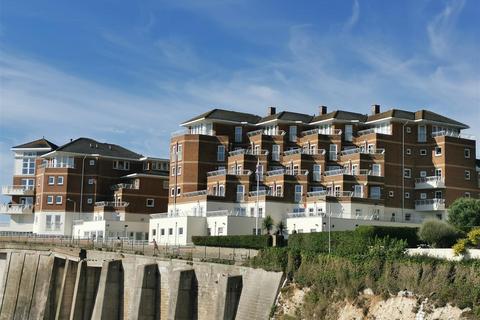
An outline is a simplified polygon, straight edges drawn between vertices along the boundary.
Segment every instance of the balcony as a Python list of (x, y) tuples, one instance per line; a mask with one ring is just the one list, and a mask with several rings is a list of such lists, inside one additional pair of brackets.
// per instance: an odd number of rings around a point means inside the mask
[(382, 177), (381, 173), (367, 169), (358, 169), (350, 170), (346, 168), (341, 168), (339, 169), (332, 170), (326, 171), (324, 172), (324, 176), (334, 176), (343, 175), (362, 176), (373, 176)]
[(191, 197), (207, 195), (208, 194), (208, 190), (204, 189), (206, 190), (199, 190), (191, 192), (183, 193), (182, 196), (185, 197)]
[(355, 154), (378, 154), (382, 155), (385, 153), (385, 149), (381, 148), (371, 149), (370, 150), (362, 148), (352, 148), (350, 149), (346, 149), (342, 151), (341, 150), (341, 155), (344, 156)]
[(436, 137), (445, 136), (457, 138), (472, 140), (475, 140), (475, 136), (467, 134), (463, 134), (455, 131), (449, 130), (442, 130), (440, 131), (432, 132), (432, 137)]
[(306, 170), (293, 169), (295, 170), (288, 169), (285, 169), (281, 168), (283, 169), (279, 169), (268, 171), (266, 172), (266, 176), (271, 176), (288, 175), (292, 175), (296, 176), (301, 175), (308, 175), (310, 171)]
[(273, 191), (270, 189), (261, 189), (263, 190), (255, 191), (250, 191), (249, 194), (250, 197), (263, 196), (279, 197), (283, 197), (283, 193), (281, 192), (277, 192)]
[(298, 149), (295, 149), (284, 151), (284, 156), (294, 155), (297, 154), (316, 155), (323, 155), (326, 153), (325, 149), (318, 149), (313, 150), (300, 148), (296, 148)]
[(324, 131), (317, 128), (318, 129), (314, 129), (308, 130), (301, 132), (301, 136), (316, 135), (316, 134), (327, 135), (340, 135), (342, 134), (342, 130), (340, 129), (332, 129)]
[(128, 206), (129, 204), (128, 202), (122, 201), (101, 201), (99, 202), (95, 202), (95, 206), (98, 207), (107, 207), (120, 208), (124, 208)]
[(430, 199), (416, 200), (415, 203), (415, 210), (420, 211), (430, 211), (445, 210), (445, 199), (441, 199), (435, 198), (434, 199)]
[(262, 149), (257, 150), (253, 149), (238, 149), (229, 152), (229, 156), (246, 155), (256, 155), (254, 156), (263, 155), (268, 155), (270, 151)]
[(12, 195), (29, 196), (33, 196), (34, 194), (34, 186), (12, 185), (14, 186), (2, 186), (2, 194), (5, 195)]
[(118, 183), (120, 184), (116, 184), (111, 187), (111, 190), (128, 189), (138, 189), (133, 184), (123, 183)]
[(283, 130), (278, 130), (268, 131), (263, 129), (259, 129), (257, 130), (248, 132), (246, 136), (251, 137), (262, 134), (262, 135), (273, 136), (283, 136), (287, 133)]
[(415, 189), (428, 189), (441, 188), (445, 188), (445, 182), (443, 177), (439, 176), (431, 176), (427, 177), (424, 177), (415, 179)]
[(16, 214), (32, 214), (33, 212), (33, 205), (31, 204), (1, 204), (0, 207), (0, 214), (5, 214), (9, 215)]
[(172, 133), (171, 134), (171, 138), (172, 138), (188, 134), (195, 135), (202, 135), (215, 136), (216, 134), (215, 130), (210, 130), (212, 129), (206, 130), (208, 129), (202, 129), (197, 131), (193, 130), (189, 130), (183, 129), (184, 130), (179, 130)]

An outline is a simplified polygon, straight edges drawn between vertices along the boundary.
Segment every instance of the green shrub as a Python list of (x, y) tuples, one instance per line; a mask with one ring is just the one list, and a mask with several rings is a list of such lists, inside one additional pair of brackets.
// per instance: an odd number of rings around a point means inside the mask
[(479, 227), (471, 230), (467, 235), (467, 237), (470, 243), (473, 247), (480, 247), (480, 227)]
[(466, 198), (458, 198), (451, 204), (448, 210), (448, 220), (452, 225), (461, 230), (467, 232), (473, 228), (480, 226), (480, 199)]
[(233, 236), (192, 236), (192, 241), (195, 245), (202, 246), (228, 247), (233, 248), (244, 248), (259, 249), (269, 247), (272, 245), (272, 239), (270, 235), (235, 235)]
[(462, 255), (466, 253), (467, 251), (467, 247), (469, 242), (468, 239), (460, 239), (453, 247), (453, 249), (455, 256)]
[(260, 250), (256, 256), (248, 261), (247, 265), (251, 267), (258, 268), (262, 268), (269, 271), (285, 271), (287, 267), (288, 261), (288, 248), (283, 248), (273, 247), (271, 248), (267, 248)]
[(419, 243), (418, 228), (406, 227), (398, 227), (376, 226), (359, 226), (355, 231), (360, 234), (364, 237), (367, 237), (372, 239), (376, 237), (381, 238), (388, 237), (392, 239), (405, 240), (409, 248), (416, 247)]
[(430, 219), (425, 221), (424, 221), (419, 231), (419, 235), (420, 239), (424, 241), (430, 245), (437, 248), (450, 248), (457, 241), (460, 236), (458, 231), (450, 225), (442, 221), (434, 219)]

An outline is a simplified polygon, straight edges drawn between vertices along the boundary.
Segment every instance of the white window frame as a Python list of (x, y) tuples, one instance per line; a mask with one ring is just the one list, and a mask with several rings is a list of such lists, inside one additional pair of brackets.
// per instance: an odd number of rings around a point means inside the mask
[(420, 154), (422, 156), (426, 156), (427, 154), (427, 149), (420, 149), (419, 155)]
[(296, 202), (297, 203), (302, 201), (303, 187), (304, 186), (300, 185), (296, 184), (294, 188), (294, 202)]
[(407, 148), (406, 151), (406, 155), (411, 155), (411, 148)]
[(87, 203), (89, 204), (93, 204), (93, 198), (89, 197), (88, 199), (87, 197)]
[(347, 141), (351, 142), (353, 139), (353, 125), (349, 124), (346, 124), (345, 127), (345, 141)]
[(226, 150), (224, 145), (218, 145), (217, 148), (217, 161), (225, 161), (225, 150)]
[(337, 157), (338, 148), (336, 144), (330, 144), (329, 147), (329, 160), (337, 161), (338, 155)]
[(471, 157), (471, 150), (469, 148), (465, 148), (464, 151), (464, 156), (467, 160), (468, 159)]
[(241, 202), (244, 201), (245, 190), (245, 186), (241, 184), (239, 184), (237, 185), (236, 194), (236, 200), (237, 202)]
[(420, 198), (423, 200), (427, 199), (427, 193), (420, 193)]
[(54, 196), (52, 195), (47, 195), (47, 204), (54, 204)]
[(272, 147), (272, 161), (279, 161), (280, 159), (280, 151), (281, 153), (280, 145), (277, 144), (273, 144)]
[(322, 169), (320, 164), (314, 164), (313, 167), (312, 177), (313, 181), (317, 181), (315, 182), (321, 181), (321, 177)]
[(436, 146), (434, 150), (434, 155), (437, 157), (442, 155), (442, 148), (438, 146)]
[(48, 176), (48, 185), (55, 185), (55, 176)]
[(177, 176), (180, 176), (182, 173), (182, 166), (180, 165), (177, 166), (177, 171), (176, 172)]
[(419, 125), (418, 128), (418, 134), (417, 141), (420, 142), (426, 142), (427, 140), (427, 130), (426, 125)]
[(88, 185), (93, 185), (94, 184), (94, 180), (96, 179), (92, 178), (89, 178), (88, 181)]
[(57, 185), (63, 185), (64, 183), (64, 177), (62, 176), (58, 176), (57, 179)]
[[(381, 199), (381, 188), (378, 186), (371, 186), (370, 189), (370, 198), (373, 199)], [(378, 193), (372, 191), (374, 190), (378, 190)], [(375, 196), (375, 197), (372, 196), (376, 195)]]
[(292, 142), (296, 142), (297, 140), (297, 126), (289, 126), (289, 141)]
[(89, 164), (90, 166), (94, 166), (95, 164), (95, 160), (91, 159), (90, 161), (89, 159)]
[(420, 172), (420, 177), (422, 177), (422, 178), (427, 176), (427, 171), (423, 170), (421, 171)]
[(411, 169), (409, 168), (404, 168), (404, 178), (411, 178)]
[(404, 198), (407, 199), (411, 198), (410, 197), (410, 192), (405, 192), (404, 194)]
[[(155, 205), (155, 199), (151, 198), (147, 198), (146, 201), (146, 207), (154, 207)], [(150, 204), (148, 203), (151, 202)]]
[(381, 164), (372, 164), (372, 175), (375, 176), (381, 176)]
[(63, 200), (63, 197), (60, 195), (56, 195), (55, 198), (55, 204), (62, 204)]
[(243, 130), (241, 126), (236, 126), (235, 129), (235, 142), (237, 143), (241, 143), (242, 141)]
[(177, 159), (178, 161), (182, 161), (183, 159), (183, 146), (182, 144), (178, 144), (177, 153)]
[(471, 174), (470, 170), (465, 170), (464, 174), (465, 176), (465, 180), (471, 180)]

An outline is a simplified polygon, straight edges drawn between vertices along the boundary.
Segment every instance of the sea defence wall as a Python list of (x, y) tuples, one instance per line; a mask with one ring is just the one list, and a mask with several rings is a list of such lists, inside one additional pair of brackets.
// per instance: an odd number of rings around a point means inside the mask
[(284, 274), (245, 267), (202, 262), (159, 259), (152, 257), (97, 251), (86, 251), (75, 249), (48, 251), (37, 251), (18, 249), (0, 249), (0, 319), (70, 319), (74, 320), (95, 319), (268, 319), (271, 307), (274, 303)]

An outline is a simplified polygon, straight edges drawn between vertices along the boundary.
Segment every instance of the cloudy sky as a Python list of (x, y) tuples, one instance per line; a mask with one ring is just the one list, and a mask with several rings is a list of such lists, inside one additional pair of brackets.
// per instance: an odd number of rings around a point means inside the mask
[(179, 122), (214, 107), (219, 107), (263, 114), (267, 105), (300, 112), (315, 113), (320, 105), (367, 113), (371, 104), (380, 103), (383, 109), (394, 107), (412, 110), (427, 108), (471, 125), (469, 132), (480, 138), (480, 22), (480, 1), (444, 1), (383, 1), (342, 0), (338, 1), (195, 1), (18, 1), (0, 0), (0, 185), (11, 184), (12, 163), (11, 146), (44, 136), (56, 144), (63, 144), (71, 138), (84, 136), (123, 145), (145, 155), (167, 156), (170, 132), (178, 130)]

